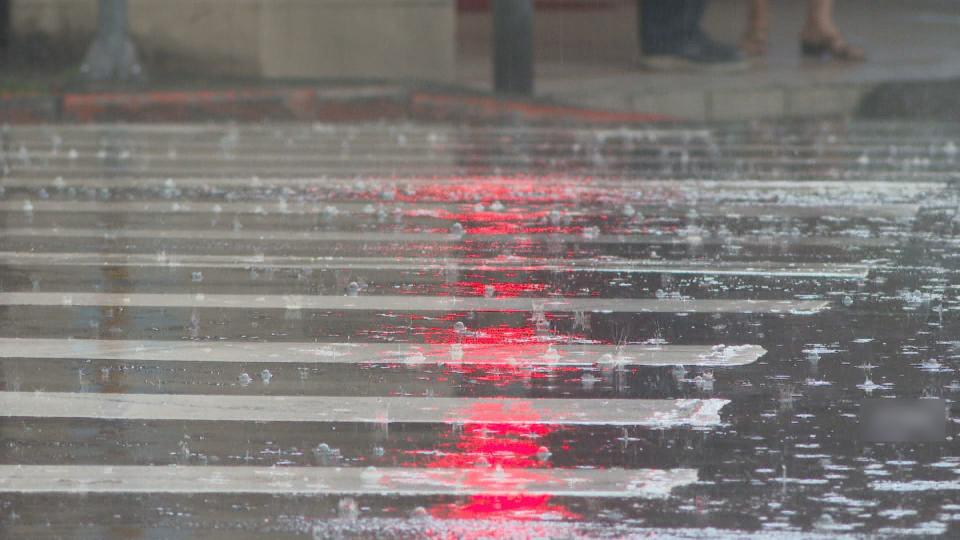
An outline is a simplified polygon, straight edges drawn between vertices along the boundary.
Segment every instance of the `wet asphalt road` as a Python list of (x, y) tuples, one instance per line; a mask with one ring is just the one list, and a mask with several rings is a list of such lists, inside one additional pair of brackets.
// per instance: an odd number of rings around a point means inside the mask
[[(65, 126), (5, 128), (0, 135), (0, 401), (0, 532), (8, 538), (312, 538), (662, 537), (960, 536), (959, 373), (960, 128), (952, 125), (821, 122), (623, 129), (414, 126)], [(939, 442), (871, 443), (857, 429), (865, 398), (945, 399), (947, 436)]]

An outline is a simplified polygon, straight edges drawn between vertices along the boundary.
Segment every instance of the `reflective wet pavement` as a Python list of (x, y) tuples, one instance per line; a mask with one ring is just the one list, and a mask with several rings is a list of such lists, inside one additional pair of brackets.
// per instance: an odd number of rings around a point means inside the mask
[[(63, 126), (6, 128), (0, 135), (0, 530), (9, 538), (611, 537), (881, 536), (960, 535), (960, 482), (958, 336), (960, 128), (950, 125), (821, 122), (619, 129), (415, 126)], [(857, 431), (865, 398), (944, 398), (950, 408), (943, 442), (869, 443)]]

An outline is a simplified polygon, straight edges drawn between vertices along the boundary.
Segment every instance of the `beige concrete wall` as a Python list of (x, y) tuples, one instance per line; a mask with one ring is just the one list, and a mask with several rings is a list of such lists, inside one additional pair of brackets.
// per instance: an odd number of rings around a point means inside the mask
[(29, 37), (42, 36), (54, 37), (60, 46), (80, 46), (87, 41), (96, 23), (96, 0), (15, 0), (12, 5), (12, 28), (15, 40)]
[(264, 2), (260, 0), (130, 0), (130, 29), (147, 65), (167, 70), (185, 69), (189, 71), (201, 71), (207, 74), (227, 74), (249, 76), (257, 76), (263, 74), (259, 56), (261, 15)]
[[(639, 58), (637, 31), (636, 0), (614, 0), (609, 7), (598, 9), (557, 9), (541, 8), (536, 10), (534, 18), (534, 35), (535, 57), (538, 62), (590, 61), (621, 64), (634, 62)], [(458, 52), (465, 61), (490, 56), (492, 33), (491, 13), (487, 12), (466, 12), (458, 15)]]
[(455, 3), (451, 0), (286, 0), (279, 2), (274, 0), (270, 9), (264, 9), (261, 27), (261, 64), (266, 76), (297, 76), (304, 73), (325, 77), (384, 77), (451, 81), (455, 74), (455, 52), (456, 20)]
[[(455, 76), (456, 40), (455, 3), (451, 0), (130, 0), (130, 29), (147, 64), (166, 70), (185, 70), (203, 73), (274, 77), (398, 78), (450, 82)], [(56, 41), (84, 44), (92, 34), (96, 19), (96, 0), (13, 0), (13, 24), (15, 36), (45, 35)]]

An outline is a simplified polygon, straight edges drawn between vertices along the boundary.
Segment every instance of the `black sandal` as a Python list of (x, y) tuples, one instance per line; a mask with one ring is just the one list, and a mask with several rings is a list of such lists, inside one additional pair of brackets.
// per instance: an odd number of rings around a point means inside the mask
[(822, 58), (828, 56), (841, 61), (856, 62), (864, 61), (866, 58), (865, 53), (860, 49), (850, 45), (838, 37), (834, 37), (817, 41), (801, 40), (801, 51), (804, 56)]

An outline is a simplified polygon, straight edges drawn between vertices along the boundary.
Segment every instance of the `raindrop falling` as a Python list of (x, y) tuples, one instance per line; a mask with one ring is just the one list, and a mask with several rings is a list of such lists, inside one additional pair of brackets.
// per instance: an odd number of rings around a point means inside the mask
[(424, 519), (430, 516), (428, 512), (423, 506), (417, 506), (411, 511), (410, 515), (411, 519)]
[(338, 503), (338, 518), (347, 521), (357, 521), (360, 512), (358, 503), (352, 498), (348, 497), (341, 499)]

